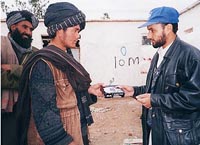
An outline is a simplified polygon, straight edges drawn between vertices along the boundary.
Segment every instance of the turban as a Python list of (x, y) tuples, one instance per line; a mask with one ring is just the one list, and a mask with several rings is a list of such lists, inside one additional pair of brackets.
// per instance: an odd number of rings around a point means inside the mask
[(80, 28), (81, 30), (84, 29), (85, 25), (85, 14), (80, 11), (77, 7), (70, 3), (66, 2), (58, 2), (53, 4), (52, 4), (48, 7), (44, 17), (44, 23), (47, 28), (47, 33), (48, 33), (50, 37), (55, 35), (56, 31), (60, 30), (61, 29), (65, 29), (69, 27), (74, 27), (72, 26), (80, 25)]
[(13, 11), (8, 14), (7, 17), (6, 21), (8, 29), (10, 30), (11, 26), (14, 24), (16, 24), (22, 21), (29, 21), (32, 25), (34, 30), (36, 27), (37, 27), (39, 22), (37, 18), (30, 12), (26, 10), (21, 10), (23, 11)]

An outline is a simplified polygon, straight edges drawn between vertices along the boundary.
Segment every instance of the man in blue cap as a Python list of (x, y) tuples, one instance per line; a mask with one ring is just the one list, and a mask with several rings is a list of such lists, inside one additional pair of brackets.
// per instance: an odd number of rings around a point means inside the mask
[(149, 18), (147, 22), (138, 28), (147, 27), (148, 31), (148, 39), (150, 39), (153, 47), (158, 49), (152, 60), (150, 68), (147, 76), (146, 85), (142, 86), (122, 86), (126, 96), (133, 96), (137, 101), (143, 105), (142, 115), (143, 139), (143, 145), (199, 145), (200, 143), (200, 76), (199, 78), (200, 70), (200, 51), (193, 46), (179, 39), (176, 33), (178, 29), (179, 15), (176, 9), (169, 7), (159, 7), (152, 10)]

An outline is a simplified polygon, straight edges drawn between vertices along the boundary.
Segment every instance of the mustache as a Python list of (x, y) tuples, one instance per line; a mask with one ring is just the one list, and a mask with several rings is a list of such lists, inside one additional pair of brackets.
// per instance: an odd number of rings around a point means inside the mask
[(29, 37), (24, 39), (28, 39), (33, 40), (31, 35), (24, 33), (22, 33), (22, 36), (26, 36)]

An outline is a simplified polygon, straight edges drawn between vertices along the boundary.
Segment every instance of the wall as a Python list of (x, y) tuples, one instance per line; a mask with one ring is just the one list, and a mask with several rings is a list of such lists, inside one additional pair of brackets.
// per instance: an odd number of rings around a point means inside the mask
[(85, 30), (81, 34), (81, 62), (90, 73), (93, 83), (102, 82), (106, 84), (116, 84), (139, 85), (145, 83), (146, 72), (151, 61), (147, 58), (151, 58), (155, 50), (155, 49), (150, 46), (141, 46), (142, 40), (142, 35), (147, 32), (146, 28), (140, 29), (136, 28), (142, 23), (140, 22), (127, 21), (117, 22), (113, 21), (109, 22), (105, 22), (88, 22)]
[[(185, 9), (184, 13), (181, 14), (180, 18), (179, 29), (178, 33), (181, 38), (187, 42), (188, 42), (197, 47), (200, 49), (199, 36), (200, 38), (200, 1), (197, 1), (194, 5), (189, 7)], [(194, 6), (196, 7), (193, 7)]]
[[(142, 36), (146, 34), (147, 32), (146, 28), (137, 29), (137, 27), (143, 23), (142, 21), (135, 21), (131, 20), (123, 21), (117, 21), (112, 20), (108, 21), (96, 21), (87, 21), (86, 27), (81, 33), (80, 47), (80, 51), (74, 51), (75, 57), (87, 70), (90, 74), (93, 81), (92, 83), (96, 83), (101, 82), (107, 84), (118, 84), (137, 85), (141, 85), (145, 83), (146, 73), (149, 67), (150, 62), (152, 57), (156, 50), (152, 46), (148, 45), (146, 46), (142, 45)], [(180, 18), (179, 29), (178, 34), (180, 38), (200, 48), (199, 38), (200, 34), (200, 20), (199, 22), (200, 15), (199, 11), (200, 7), (199, 5), (181, 14)], [(43, 21), (40, 21), (39, 27), (36, 28), (33, 33), (33, 45), (39, 48), (42, 48), (42, 42), (41, 35), (47, 34), (46, 29), (43, 24)], [(6, 35), (8, 31), (5, 22), (6, 21), (2, 21), (1, 28), (1, 34)], [(192, 32), (190, 32), (190, 28), (192, 28)]]

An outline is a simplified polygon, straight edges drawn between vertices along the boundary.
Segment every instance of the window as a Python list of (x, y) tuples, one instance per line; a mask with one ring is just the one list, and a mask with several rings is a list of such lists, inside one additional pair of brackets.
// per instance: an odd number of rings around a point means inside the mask
[(43, 47), (47, 46), (50, 41), (50, 39), (48, 35), (41, 35), (43, 44)]
[(142, 45), (151, 45), (151, 41), (146, 37), (148, 36), (142, 36)]
[(186, 34), (194, 32), (193, 31), (193, 27), (189, 28), (183, 31), (186, 33)]

